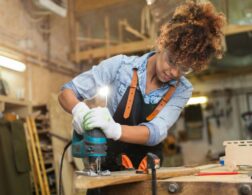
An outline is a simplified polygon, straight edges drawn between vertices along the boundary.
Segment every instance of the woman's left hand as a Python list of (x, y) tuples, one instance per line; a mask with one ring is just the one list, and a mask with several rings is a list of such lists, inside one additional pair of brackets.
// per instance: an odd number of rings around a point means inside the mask
[(120, 139), (122, 131), (121, 129), (121, 125), (120, 124), (115, 122), (112, 117), (108, 109), (107, 108), (97, 107), (98, 108), (94, 108), (87, 112), (88, 113), (84, 116), (83, 125), (84, 129), (87, 130), (91, 130), (95, 128), (99, 128), (102, 129), (107, 138), (114, 139), (112, 140), (116, 140)]

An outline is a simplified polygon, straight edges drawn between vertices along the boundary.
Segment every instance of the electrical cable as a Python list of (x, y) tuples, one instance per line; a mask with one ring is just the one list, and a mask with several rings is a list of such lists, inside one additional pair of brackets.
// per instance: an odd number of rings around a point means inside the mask
[(65, 153), (68, 148), (72, 143), (72, 141), (69, 141), (65, 147), (64, 148), (61, 158), (60, 164), (59, 179), (59, 195), (63, 194), (62, 193), (62, 176), (63, 162)]

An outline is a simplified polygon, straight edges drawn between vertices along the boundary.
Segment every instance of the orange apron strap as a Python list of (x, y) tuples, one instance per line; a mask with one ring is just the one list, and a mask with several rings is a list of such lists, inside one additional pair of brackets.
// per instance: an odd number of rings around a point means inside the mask
[(149, 121), (153, 119), (163, 108), (170, 99), (174, 93), (179, 82), (177, 82), (175, 86), (170, 86), (170, 88), (165, 95), (161, 100), (154, 110), (153, 111), (149, 116), (147, 116), (146, 120)]
[(123, 117), (125, 118), (123, 119), (127, 119), (130, 115), (133, 103), (136, 90), (138, 81), (137, 70), (138, 69), (133, 69), (133, 75), (129, 91), (128, 99), (127, 100), (126, 106)]
[(145, 156), (140, 163), (137, 170), (137, 173), (147, 173), (148, 171), (148, 169), (147, 156)]
[(134, 169), (133, 165), (131, 161), (127, 155), (123, 154), (121, 156), (122, 165), (124, 168), (129, 170), (130, 169)]

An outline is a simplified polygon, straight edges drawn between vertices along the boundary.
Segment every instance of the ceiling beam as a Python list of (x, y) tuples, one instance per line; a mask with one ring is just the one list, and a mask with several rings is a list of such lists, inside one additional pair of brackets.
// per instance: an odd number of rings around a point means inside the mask
[[(151, 39), (147, 39), (145, 40), (119, 44), (115, 46), (111, 46), (108, 48), (104, 47), (95, 49), (87, 50), (79, 52), (78, 57), (78, 59), (85, 60), (87, 60), (91, 58), (100, 58), (105, 57), (107, 52), (112, 56), (113, 55), (122, 53), (123, 54), (137, 52), (142, 51), (149, 50), (154, 47), (153, 46), (154, 41)], [(72, 56), (72, 59), (74, 59), (74, 56)]]
[[(82, 51), (81, 50), (78, 54), (78, 59), (83, 60), (87, 60), (91, 58), (101, 58), (106, 56), (106, 52), (108, 52), (111, 56), (117, 54), (123, 53), (123, 54), (136, 52), (148, 50), (152, 48), (154, 43), (153, 39), (145, 39), (145, 40), (126, 43), (122, 43), (114, 46), (110, 46), (107, 50), (106, 47)], [(228, 26), (224, 28), (224, 34), (227, 35), (235, 34), (243, 32), (247, 32), (252, 31), (252, 25), (228, 25)], [(72, 59), (76, 59), (73, 57), (72, 55)]]
[(75, 3), (75, 9), (77, 18), (79, 16), (80, 16), (86, 12), (95, 10), (96, 9), (104, 8), (104, 7), (127, 2), (127, 0), (91, 0), (93, 1), (87, 0), (76, 0)]

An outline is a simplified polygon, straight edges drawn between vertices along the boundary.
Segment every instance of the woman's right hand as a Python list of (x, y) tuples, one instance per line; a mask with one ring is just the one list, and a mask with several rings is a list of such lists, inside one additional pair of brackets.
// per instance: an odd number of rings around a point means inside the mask
[(82, 135), (84, 131), (83, 126), (82, 128), (83, 119), (87, 112), (90, 110), (88, 106), (83, 102), (80, 102), (78, 103), (73, 107), (72, 112), (73, 117), (72, 124), (73, 129), (79, 134)]

